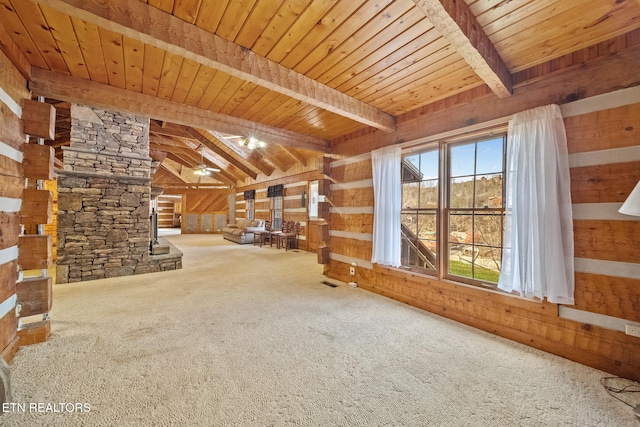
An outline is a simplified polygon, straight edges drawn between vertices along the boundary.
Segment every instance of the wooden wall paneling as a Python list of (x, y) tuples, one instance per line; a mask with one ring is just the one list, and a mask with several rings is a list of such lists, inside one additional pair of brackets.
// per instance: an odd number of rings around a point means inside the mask
[(14, 160), (4, 156), (0, 156), (0, 169), (3, 173), (3, 175), (14, 177), (24, 177), (23, 169), (24, 171), (23, 164)]
[(2, 356), (7, 362), (11, 360), (17, 350), (17, 344), (16, 333), (18, 325), (18, 319), (15, 314), (15, 310), (9, 310), (0, 320), (0, 348), (0, 352)]
[(570, 168), (571, 190), (572, 203), (589, 203), (622, 202), (626, 199), (640, 179), (640, 161), (579, 167)]
[[(47, 145), (31, 144), (24, 144), (24, 156), (23, 165), (25, 178), (34, 179), (53, 180), (55, 176), (54, 166), (55, 154), (53, 147)], [(38, 103), (37, 104), (49, 105), (50, 104)]]
[(373, 233), (373, 214), (340, 214), (332, 213), (330, 216), (330, 222), (333, 230), (337, 230), (361, 233)]
[(51, 245), (51, 236), (47, 235), (23, 235), (19, 237), (18, 244), (19, 252), (18, 263), (23, 270), (40, 269), (46, 269), (51, 266), (52, 258)]
[(0, 249), (5, 249), (14, 246), (18, 243), (18, 237), (21, 231), (20, 222), (20, 214), (17, 212), (4, 212), (0, 211)]
[[(640, 361), (640, 343), (635, 342), (623, 333), (608, 330), (590, 325), (586, 326), (578, 323), (558, 318), (552, 304), (543, 304), (470, 288), (465, 286), (435, 280), (426, 280), (384, 268), (376, 267), (368, 275), (374, 282), (364, 280), (366, 274), (358, 277), (358, 286), (370, 290), (510, 339), (602, 369), (617, 372), (629, 378), (638, 378), (637, 366)], [(348, 276), (348, 265), (341, 263), (343, 272)], [(505, 309), (509, 315), (505, 317)], [(343, 277), (339, 280), (349, 280)]]
[(355, 181), (372, 178), (372, 165), (370, 159), (365, 159), (365, 160), (331, 168), (331, 179), (335, 182), (342, 183), (344, 182)]
[(26, 278), (16, 284), (17, 304), (22, 306), (18, 317), (24, 317), (47, 313), (51, 310), (53, 301), (52, 282), (52, 277), (39, 277), (35, 278)]
[[(5, 104), (0, 102), (0, 141), (13, 148), (22, 151), (26, 137), (22, 131), (22, 128), (20, 120)], [(2, 71), (0, 68), (0, 79), (2, 76)], [(2, 54), (0, 51), (0, 61), (2, 58)]]
[(365, 187), (361, 188), (336, 190), (336, 189), (331, 191), (330, 199), (332, 206), (345, 207), (361, 207), (374, 206), (374, 202), (373, 187)]
[(350, 238), (331, 236), (330, 239), (330, 249), (331, 253), (335, 253), (349, 257), (365, 260), (371, 260), (372, 254), (372, 242), (370, 241), (358, 240)]
[(567, 137), (567, 144), (569, 153), (576, 153), (636, 146), (640, 140), (640, 103), (624, 106), (566, 118), (564, 120)]
[(575, 277), (576, 282), (575, 289), (575, 304), (574, 308), (582, 310), (637, 322), (640, 322), (640, 279), (635, 279), (623, 277), (615, 277), (598, 274), (576, 272)]
[(22, 196), (24, 189), (24, 178), (7, 176), (0, 174), (0, 197), (4, 197), (20, 199)]
[[(27, 70), (19, 71), (0, 49), (0, 87), (7, 96), (0, 103), (0, 147), (5, 155), (0, 155), (0, 197), (11, 199), (8, 203), (3, 202), (0, 208), (0, 249), (5, 250), (10, 254), (15, 251), (19, 255), (19, 235), (21, 230), (20, 221), (19, 204), (24, 192), (24, 168), (20, 158), (26, 138), (22, 130), (22, 123), (19, 116), (22, 112), (21, 101), (30, 97), (25, 78), (22, 73)], [(9, 309), (0, 320), (0, 354), (8, 363), (18, 349), (18, 339), (16, 335), (17, 325), (17, 318), (13, 309)], [(16, 293), (16, 283), (18, 276), (18, 259), (11, 259), (15, 255), (11, 255), (0, 267), (0, 304), (8, 301)], [(10, 13), (5, 10), (1, 13)]]
[(627, 221), (592, 220), (574, 220), (574, 252), (576, 257), (634, 263), (638, 263), (640, 250), (640, 221), (635, 220)]
[(53, 204), (53, 193), (48, 190), (41, 190), (29, 188), (24, 189), (22, 205), (20, 212), (20, 223), (25, 225), (42, 224), (48, 224), (52, 222)]
[(5, 301), (15, 293), (15, 288), (18, 277), (18, 263), (16, 259), (12, 261), (6, 262), (0, 265), (0, 301)]

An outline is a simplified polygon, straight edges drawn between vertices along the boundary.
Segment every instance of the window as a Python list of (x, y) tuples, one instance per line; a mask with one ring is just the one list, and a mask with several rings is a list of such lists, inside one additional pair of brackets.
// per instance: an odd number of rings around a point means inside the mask
[(501, 265), (504, 218), (503, 188), (506, 136), (500, 135), (455, 142), (442, 142), (437, 146), (428, 147), (418, 153), (404, 156), (402, 168), (402, 267), (468, 283), (495, 287), (498, 281)]
[(254, 218), (255, 206), (254, 202), (256, 201), (253, 199), (249, 199), (244, 201), (246, 205), (245, 207), (246, 211), (245, 215), (247, 220), (253, 220)]
[(405, 157), (402, 164), (402, 184), (401, 239), (402, 243), (401, 262), (403, 266), (428, 270), (435, 273), (437, 269), (438, 239), (439, 163), (439, 151), (437, 147), (421, 153)]
[(282, 230), (282, 207), (283, 197), (281, 196), (271, 197), (272, 221), (272, 230)]

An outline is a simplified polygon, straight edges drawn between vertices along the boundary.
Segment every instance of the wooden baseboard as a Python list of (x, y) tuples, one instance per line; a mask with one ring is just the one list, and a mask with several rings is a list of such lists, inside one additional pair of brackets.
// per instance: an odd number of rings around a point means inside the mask
[(19, 346), (25, 346), (35, 344), (47, 341), (51, 334), (50, 325), (50, 319), (44, 320), (24, 325), (21, 329), (16, 332), (19, 338)]

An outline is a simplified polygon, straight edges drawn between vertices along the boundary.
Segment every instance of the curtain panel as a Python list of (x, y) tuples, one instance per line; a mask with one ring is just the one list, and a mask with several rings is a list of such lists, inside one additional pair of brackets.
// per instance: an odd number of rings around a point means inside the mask
[(574, 248), (570, 183), (566, 134), (559, 105), (547, 105), (515, 114), (509, 123), (508, 130), (506, 177), (506, 215), (502, 267), (498, 287), (508, 292), (515, 291), (525, 297), (547, 298), (551, 303), (574, 304)]
[(267, 190), (267, 197), (282, 197), (283, 195), (283, 184), (281, 184), (277, 185), (269, 186)]
[(401, 260), (401, 148), (397, 146), (389, 146), (371, 152), (372, 164), (374, 199), (373, 246), (371, 262), (396, 267), (400, 266)]
[(256, 190), (248, 190), (244, 191), (244, 200), (251, 200), (255, 199)]

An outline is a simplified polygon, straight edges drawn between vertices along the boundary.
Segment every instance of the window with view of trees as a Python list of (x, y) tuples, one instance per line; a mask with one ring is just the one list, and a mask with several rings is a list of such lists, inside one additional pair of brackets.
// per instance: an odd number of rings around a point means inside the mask
[[(419, 153), (403, 157), (402, 182), (402, 263), (404, 267), (468, 283), (495, 286), (498, 282), (501, 265), (504, 218), (503, 188), (506, 135), (500, 135), (459, 142), (444, 142), (438, 147), (430, 147)], [(444, 162), (439, 160), (444, 155)]]

